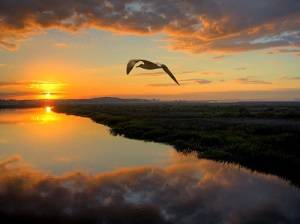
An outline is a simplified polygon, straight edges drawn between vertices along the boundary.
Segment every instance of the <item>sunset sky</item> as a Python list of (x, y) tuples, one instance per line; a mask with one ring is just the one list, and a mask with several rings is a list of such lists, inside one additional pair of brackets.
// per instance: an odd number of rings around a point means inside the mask
[[(39, 0), (0, 0), (0, 98), (11, 99), (42, 99), (83, 98), (107, 96), (156, 98), (165, 99), (222, 100), (300, 100), (300, 0), (185, 0), (151, 0), (84, 0)], [(130, 76), (125, 75), (126, 62), (134, 58), (142, 58), (166, 64), (176, 76), (182, 86), (177, 86), (169, 77), (159, 70), (149, 71), (136, 68)]]

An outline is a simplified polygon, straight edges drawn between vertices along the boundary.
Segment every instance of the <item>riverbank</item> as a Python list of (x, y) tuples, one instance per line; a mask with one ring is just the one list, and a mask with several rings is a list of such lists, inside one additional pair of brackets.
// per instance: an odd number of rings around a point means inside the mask
[(285, 103), (255, 103), (233, 104), (179, 103), (158, 103), (145, 104), (128, 104), (74, 105), (57, 105), (53, 111), (74, 115), (88, 117), (96, 122), (109, 126), (113, 134), (122, 135), (128, 138), (157, 142), (172, 145), (176, 150), (185, 152), (196, 151), (200, 157), (221, 161), (237, 163), (254, 170), (277, 175), (290, 181), (296, 185), (300, 184), (298, 171), (300, 167), (300, 105)]

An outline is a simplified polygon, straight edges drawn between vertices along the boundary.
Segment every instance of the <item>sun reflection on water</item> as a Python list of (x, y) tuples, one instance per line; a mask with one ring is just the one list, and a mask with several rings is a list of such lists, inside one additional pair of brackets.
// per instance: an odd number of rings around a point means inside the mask
[(48, 106), (46, 106), (45, 109), (46, 113), (51, 113), (52, 111), (52, 107)]
[(33, 114), (31, 118), (32, 121), (43, 123), (51, 122), (56, 121), (58, 120), (58, 116), (52, 111), (52, 107), (51, 106), (47, 106), (43, 109), (45, 110), (41, 110), (40, 113)]

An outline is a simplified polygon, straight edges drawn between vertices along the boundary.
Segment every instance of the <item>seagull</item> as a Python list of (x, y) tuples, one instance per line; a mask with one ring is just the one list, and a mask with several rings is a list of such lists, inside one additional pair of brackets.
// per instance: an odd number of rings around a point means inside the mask
[(129, 74), (134, 67), (138, 62), (142, 62), (144, 63), (137, 66), (135, 67), (138, 67), (149, 70), (158, 69), (163, 69), (174, 81), (178, 85), (180, 85), (173, 74), (172, 73), (168, 68), (166, 65), (158, 63), (153, 63), (153, 62), (141, 59), (132, 59), (134, 60), (130, 60), (127, 65), (127, 75)]

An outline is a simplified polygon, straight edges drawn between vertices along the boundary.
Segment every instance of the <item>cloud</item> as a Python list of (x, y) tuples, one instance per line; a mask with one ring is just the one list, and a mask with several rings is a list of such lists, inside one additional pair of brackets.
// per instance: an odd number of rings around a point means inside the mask
[(14, 86), (23, 85), (27, 85), (25, 83), (21, 82), (4, 82), (6, 81), (2, 82), (4, 81), (0, 82), (0, 87)]
[(193, 81), (197, 82), (195, 83), (202, 84), (207, 84), (212, 83), (212, 81), (204, 79), (198, 79)]
[(267, 54), (273, 54), (271, 55), (276, 54), (296, 54), (294, 55), (299, 56), (300, 54), (299, 55), (300, 51), (300, 48), (277, 48), (279, 49), (275, 49), (271, 51), (268, 51)]
[(62, 49), (69, 48), (69, 45), (66, 43), (55, 43), (53, 46), (56, 48)]
[(278, 52), (283, 53), (300, 53), (300, 49), (279, 49)]
[(239, 67), (235, 68), (235, 70), (246, 70), (248, 68), (244, 67)]
[[(201, 79), (194, 78), (190, 79), (187, 79), (179, 80), (180, 85), (182, 86), (196, 84), (200, 84), (200, 85), (212, 83), (212, 81), (204, 79)], [(155, 87), (170, 87), (177, 86), (177, 84), (173, 83), (157, 83), (153, 84), (148, 84), (148, 86)]]
[(251, 79), (247, 77), (245, 78), (240, 78), (235, 81), (237, 81), (242, 84), (271, 84), (273, 83), (261, 80)]
[(0, 62), (0, 68), (3, 67), (7, 66), (7, 64), (2, 64), (4, 63), (1, 64)]
[(300, 76), (284, 76), (280, 79), (294, 80), (300, 80)]
[(164, 72), (145, 72), (141, 73), (134, 74), (134, 75), (141, 76), (157, 76), (166, 75), (166, 73)]
[(215, 56), (211, 59), (217, 60), (220, 60), (224, 58), (226, 56), (224, 55), (217, 55), (219, 56)]
[(19, 97), (21, 97), (36, 96), (41, 94), (37, 91), (20, 91), (14, 90), (16, 91), (0, 91), (0, 99), (3, 98), (5, 99)]
[[(19, 98), (19, 97), (23, 98), (39, 97), (43, 96), (46, 97), (46, 96), (50, 94), (48, 92), (42, 92), (37, 90), (35, 91), (26, 91), (13, 90), (9, 91), (0, 91), (0, 99), (6, 99)], [(50, 92), (51, 97), (52, 96), (63, 96), (67, 94), (63, 92), (62, 92)]]
[(21, 86), (36, 87), (40, 87), (44, 85), (49, 85), (62, 86), (66, 84), (55, 82), (39, 81), (0, 81), (0, 88), (2, 87), (17, 86)]
[(189, 70), (181, 72), (183, 74), (188, 74), (198, 72), (194, 70)]
[(15, 155), (11, 156), (2, 160), (0, 160), (0, 170), (6, 169), (4, 168), (7, 167), (7, 165), (23, 160), (21, 159), (23, 158), (19, 155)]
[(53, 1), (47, 0), (43, 1), (23, 0), (16, 1), (2, 0), (0, 4), (0, 47), (8, 49), (16, 49), (18, 42), (32, 35), (38, 34), (52, 28), (73, 32), (83, 29), (92, 28), (106, 30), (118, 33), (145, 35), (156, 33), (166, 33), (172, 49), (200, 53), (208, 51), (212, 52), (236, 52), (276, 47), (299, 47), (300, 41), (300, 2), (296, 0), (251, 0), (243, 0), (238, 1), (232, 0), (192, 0), (184, 1), (176, 0), (154, 1), (142, 0), (126, 0), (122, 1), (110, 0), (81, 0)]
[(18, 156), (1, 160), (0, 165), (0, 212), (2, 220), (8, 219), (7, 223), (10, 223), (11, 219), (18, 220), (24, 219), (36, 223), (47, 220), (51, 223), (81, 223), (81, 221), (92, 223), (176, 223), (181, 224), (198, 223), (200, 219), (202, 223), (259, 223), (263, 221), (267, 223), (299, 223), (300, 217), (298, 210), (300, 203), (300, 196), (299, 191), (285, 182), (275, 177), (256, 174), (242, 168), (232, 169), (232, 166), (205, 160), (183, 162), (163, 168), (151, 167), (137, 167), (129, 169), (122, 169), (112, 172), (92, 175), (81, 172), (72, 172), (58, 176), (36, 170), (27, 165)]
[(188, 79), (180, 80), (181, 82), (190, 83), (191, 82), (192, 83), (203, 84), (207, 84), (212, 83), (212, 81), (205, 79), (200, 79), (194, 78), (196, 79)]
[[(147, 86), (156, 87), (168, 87), (179, 86), (177, 84), (173, 83), (156, 83), (152, 84), (148, 84)], [(187, 84), (181, 83), (179, 84), (181, 85), (185, 85)]]
[(63, 87), (67, 84), (57, 82), (41, 81), (3, 81), (1, 82), (0, 83), (0, 98), (6, 98), (4, 99), (19, 97), (23, 98), (26, 97), (34, 96), (39, 97), (37, 96), (42, 96), (46, 97), (46, 95), (57, 96), (67, 94), (63, 91)]
[(201, 74), (203, 75), (207, 75), (211, 76), (212, 74), (212, 76), (217, 75), (222, 75), (223, 73), (222, 72), (210, 71), (202, 71)]

